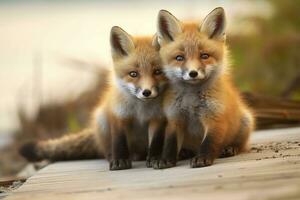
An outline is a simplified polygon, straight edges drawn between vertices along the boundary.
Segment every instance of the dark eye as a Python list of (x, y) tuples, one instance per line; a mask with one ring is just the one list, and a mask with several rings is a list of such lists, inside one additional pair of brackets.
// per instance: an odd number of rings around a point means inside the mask
[(207, 59), (211, 56), (209, 54), (205, 53), (201, 53), (200, 56), (201, 59)]
[(129, 72), (129, 76), (133, 77), (134, 78), (138, 76), (138, 72), (134, 71), (130, 71), (132, 72)]
[(154, 71), (154, 75), (158, 75), (162, 74), (162, 70), (160, 69), (155, 69)]
[(177, 55), (176, 58), (177, 61), (183, 61), (184, 59), (184, 57), (180, 55)]

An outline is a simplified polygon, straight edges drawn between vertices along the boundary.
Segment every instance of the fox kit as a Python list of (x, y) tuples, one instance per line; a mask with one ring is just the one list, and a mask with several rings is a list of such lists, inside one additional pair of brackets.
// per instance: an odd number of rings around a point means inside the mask
[[(138, 160), (146, 158), (148, 143), (149, 140), (150, 145), (148, 155), (148, 160), (156, 159), (160, 152), (159, 147), (162, 147), (164, 128), (163, 119), (163, 112), (161, 108), (162, 93), (167, 84), (167, 80), (162, 72), (158, 48), (151, 37), (132, 37), (119, 27), (113, 27), (111, 30), (110, 39), (114, 68), (109, 74), (109, 80), (105, 89), (101, 95), (99, 105), (95, 108), (91, 122), (88, 128), (77, 134), (68, 135), (58, 139), (38, 142), (25, 145), (21, 150), (21, 154), (33, 161), (47, 159), (54, 161), (59, 160), (74, 159), (83, 158), (104, 157), (108, 159), (110, 163), (110, 169), (115, 170), (131, 168), (131, 159)], [(147, 130), (150, 139), (148, 139)]]
[(167, 124), (162, 157), (158, 162), (154, 164), (154, 168), (165, 168), (175, 166), (178, 152), (183, 148), (190, 150), (195, 154), (190, 163), (190, 167), (202, 167), (212, 165), (215, 159), (220, 156), (229, 156), (246, 150), (249, 136), (254, 126), (254, 121), (251, 112), (241, 98), (237, 90), (232, 83), (228, 63), (228, 54), (225, 42), (225, 14), (223, 8), (217, 8), (208, 14), (202, 23), (182, 23), (166, 10), (160, 10), (158, 17), (158, 41), (160, 45), (160, 53), (163, 64), (164, 71), (170, 82), (170, 87), (164, 95), (163, 108), (167, 118)]

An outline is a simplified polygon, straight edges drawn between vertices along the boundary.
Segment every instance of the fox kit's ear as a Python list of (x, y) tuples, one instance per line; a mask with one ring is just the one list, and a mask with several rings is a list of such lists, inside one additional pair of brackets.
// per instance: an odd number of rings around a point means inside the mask
[(113, 26), (110, 33), (110, 43), (112, 51), (113, 56), (126, 56), (135, 48), (134, 43), (132, 38), (129, 34), (119, 27), (117, 26)]
[(225, 13), (224, 9), (221, 7), (217, 7), (219, 8), (216, 8), (207, 15), (204, 20), (200, 27), (200, 31), (206, 33), (209, 37), (209, 38), (221, 40), (225, 40), (225, 28), (226, 24)]
[(165, 10), (160, 10), (158, 16), (157, 32), (158, 38), (158, 43), (161, 44), (162, 42), (166, 42), (173, 41), (177, 34), (182, 32), (181, 27), (180, 21), (174, 16), (169, 12)]

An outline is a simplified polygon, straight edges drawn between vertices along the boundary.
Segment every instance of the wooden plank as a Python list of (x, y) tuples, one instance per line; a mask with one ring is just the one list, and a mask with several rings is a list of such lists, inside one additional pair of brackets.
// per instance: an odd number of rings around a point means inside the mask
[(177, 167), (164, 170), (155, 170), (146, 168), (144, 162), (134, 162), (133, 169), (120, 171), (109, 171), (107, 161), (103, 160), (61, 162), (49, 165), (27, 180), (27, 182), (13, 193), (7, 197), (8, 200), (59, 199), (86, 199), (90, 200), (95, 199), (186, 199), (218, 199), (218, 198), (235, 200), (236, 199), (300, 199), (300, 128), (291, 128), (256, 132), (251, 139), (252, 147), (251, 152), (228, 158), (218, 159), (215, 165), (209, 167), (194, 169), (189, 168), (188, 161), (180, 162)]

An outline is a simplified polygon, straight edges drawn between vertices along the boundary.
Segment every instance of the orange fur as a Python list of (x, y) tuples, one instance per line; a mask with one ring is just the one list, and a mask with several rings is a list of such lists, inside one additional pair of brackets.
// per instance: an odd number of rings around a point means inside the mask
[[(105, 156), (110, 162), (110, 170), (126, 169), (131, 167), (131, 160), (145, 160), (147, 152), (148, 142), (147, 130), (149, 121), (163, 119), (163, 116), (160, 104), (162, 93), (167, 82), (161, 70), (161, 63), (157, 46), (153, 44), (153, 37), (133, 37), (128, 34), (119, 27), (113, 27), (111, 33), (111, 40), (112, 54), (114, 66), (107, 74), (108, 84), (103, 88), (99, 103), (94, 109), (90, 123), (87, 129), (77, 134), (70, 136), (65, 136), (59, 139), (39, 142), (36, 144), (25, 145), (22, 151), (24, 156), (31, 160), (49, 159), (50, 160), (79, 159), (83, 156), (90, 158), (95, 151), (99, 157)], [(149, 90), (147, 95), (142, 91)], [(133, 76), (133, 71), (136, 76)]]
[[(225, 28), (225, 17), (223, 9), (217, 8), (208, 15), (202, 24), (192, 22), (184, 23), (179, 21), (167, 11), (160, 11), (158, 26), (158, 32), (159, 42), (161, 46), (160, 53), (166, 74), (170, 80), (170, 89), (165, 92), (163, 106), (168, 119), (166, 135), (174, 134), (177, 138), (177, 154), (182, 148), (193, 150), (196, 155), (191, 161), (191, 167), (199, 167), (211, 165), (215, 159), (221, 154), (222, 150), (229, 147), (234, 148), (234, 152), (241, 152), (246, 150), (250, 133), (254, 128), (254, 121), (253, 116), (250, 110), (243, 101), (237, 89), (233, 86), (230, 74), (228, 59), (228, 53), (225, 41), (224, 26)], [(191, 71), (197, 72), (195, 77), (190, 76)], [(164, 153), (162, 159), (168, 160), (169, 158)], [(163, 165), (161, 168), (168, 167)]]

